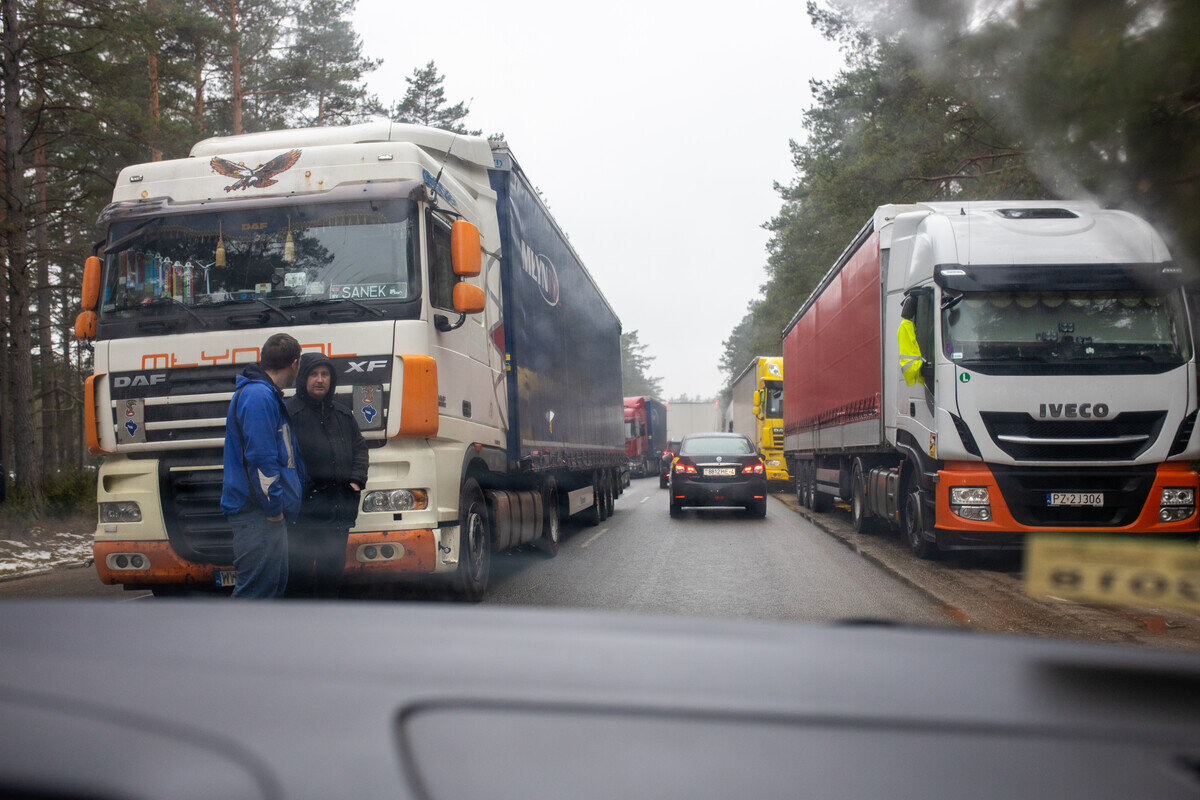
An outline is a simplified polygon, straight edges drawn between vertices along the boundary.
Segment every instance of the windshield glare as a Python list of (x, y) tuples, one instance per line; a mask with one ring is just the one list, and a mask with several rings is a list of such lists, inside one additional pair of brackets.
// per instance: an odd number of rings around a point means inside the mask
[(178, 302), (194, 307), (265, 301), (294, 305), (321, 300), (411, 300), (418, 296), (415, 220), (410, 200), (301, 205), (165, 217), (151, 221), (117, 222), (111, 227), (109, 241), (118, 248), (107, 252), (101, 314), (111, 317), (135, 316), (143, 308)]
[(1183, 299), (1178, 292), (1088, 292), (1001, 293), (997, 292), (967, 293), (959, 303), (943, 312), (943, 346), (946, 357), (956, 362), (1019, 360), (1026, 359), (1053, 362), (1070, 362), (1106, 359), (1152, 360), (1157, 363), (1182, 363), (1190, 358), (1190, 346)]

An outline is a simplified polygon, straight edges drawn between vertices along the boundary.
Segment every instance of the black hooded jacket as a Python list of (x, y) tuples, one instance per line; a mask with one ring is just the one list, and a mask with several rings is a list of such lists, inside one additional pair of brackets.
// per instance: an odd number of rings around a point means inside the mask
[[(349, 408), (333, 399), (337, 381), (337, 373), (331, 361), (323, 355), (308, 353), (302, 356), (296, 384), (296, 394), (286, 403), (308, 474), (300, 517), (352, 524), (357, 514), (358, 494), (348, 486), (352, 481), (360, 487), (366, 484), (368, 468), (368, 449), (357, 422)], [(307, 382), (310, 371), (321, 365), (328, 366), (331, 376), (329, 393), (319, 402), (307, 394)]]

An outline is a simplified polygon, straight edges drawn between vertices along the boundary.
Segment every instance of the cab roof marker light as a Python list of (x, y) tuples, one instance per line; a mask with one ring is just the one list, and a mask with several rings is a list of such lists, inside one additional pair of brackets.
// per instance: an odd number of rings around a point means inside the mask
[(940, 271), (943, 276), (958, 277), (962, 277), (967, 275), (966, 271), (962, 269), (953, 268), (955, 269), (944, 269)]

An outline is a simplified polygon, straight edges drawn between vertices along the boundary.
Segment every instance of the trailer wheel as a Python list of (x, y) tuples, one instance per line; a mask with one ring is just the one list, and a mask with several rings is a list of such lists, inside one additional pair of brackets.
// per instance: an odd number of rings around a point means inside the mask
[(872, 516), (868, 506), (865, 490), (865, 478), (863, 466), (861, 460), (855, 459), (851, 485), (851, 510), (853, 527), (856, 533), (867, 535), (875, 533), (878, 529), (878, 519)]
[(807, 466), (805, 462), (798, 462), (795, 467), (794, 476), (795, 490), (798, 504), (807, 509), (810, 505), (807, 486)]
[(605, 509), (607, 517), (612, 517), (615, 511), (615, 502), (616, 496), (615, 479), (612, 470), (604, 470), (604, 494), (606, 507)]
[(466, 602), (479, 602), (483, 597), (489, 578), (492, 547), (490, 525), (485, 498), (477, 482), (472, 478), (465, 481), (460, 492), (459, 517), (459, 563), (454, 582), (454, 591)]
[(579, 514), (580, 519), (588, 526), (594, 526), (599, 524), (606, 518), (603, 514), (603, 508), (602, 491), (599, 484), (600, 476), (599, 470), (592, 475), (593, 505)]
[(832, 496), (820, 491), (818, 486), (816, 461), (810, 465), (809, 476), (810, 509), (817, 513), (825, 513), (831, 510), (833, 504), (833, 500)]
[(557, 554), (560, 542), (560, 515), (558, 490), (554, 478), (549, 477), (542, 486), (543, 510), (543, 534), (534, 543), (537, 548), (548, 557), (553, 557)]
[(924, 514), (920, 488), (913, 470), (909, 470), (909, 476), (905, 479), (903, 496), (902, 529), (905, 543), (917, 558), (929, 560), (935, 558), (937, 553), (936, 545), (924, 538)]

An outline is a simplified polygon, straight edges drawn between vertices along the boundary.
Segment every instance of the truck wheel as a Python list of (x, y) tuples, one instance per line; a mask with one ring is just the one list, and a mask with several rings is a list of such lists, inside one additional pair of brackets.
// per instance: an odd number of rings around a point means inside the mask
[(459, 522), (460, 539), (459, 546), (459, 562), (454, 584), (455, 592), (466, 602), (479, 602), (483, 597), (489, 578), (492, 547), (489, 518), (483, 493), (474, 478), (464, 482), (460, 495)]
[(542, 488), (543, 510), (543, 519), (542, 536), (534, 542), (535, 547), (548, 557), (554, 557), (558, 552), (561, 534), (560, 525), (560, 513), (557, 487), (554, 478), (547, 478)]
[(817, 513), (825, 513), (831, 510), (833, 504), (833, 500), (832, 496), (819, 490), (817, 480), (817, 470), (815, 462), (811, 466), (809, 472), (809, 482), (810, 508)]
[(607, 489), (606, 491), (605, 475), (602, 470), (597, 470), (594, 474), (594, 496), (599, 512), (599, 520), (602, 522), (609, 517), (609, 507), (606, 499)]
[(615, 490), (611, 473), (607, 469), (603, 473), (603, 478), (602, 482), (605, 507), (605, 514), (606, 518), (611, 518), (615, 510)]
[(924, 514), (920, 488), (914, 475), (910, 475), (906, 480), (904, 486), (902, 522), (902, 531), (905, 543), (917, 558), (924, 559), (932, 559), (936, 557), (937, 551), (935, 544), (926, 540), (924, 536)]
[(580, 512), (579, 517), (586, 525), (591, 526), (597, 525), (604, 520), (602, 494), (599, 484), (599, 471), (592, 474), (593, 505), (582, 512)]
[(796, 466), (795, 477), (795, 488), (798, 504), (802, 507), (806, 508), (810, 507), (807, 483), (807, 467), (805, 463), (800, 463)]
[(855, 532), (864, 535), (874, 534), (878, 529), (878, 520), (870, 514), (865, 493), (865, 478), (861, 462), (856, 460), (853, 472), (851, 491), (851, 504), (852, 522)]

